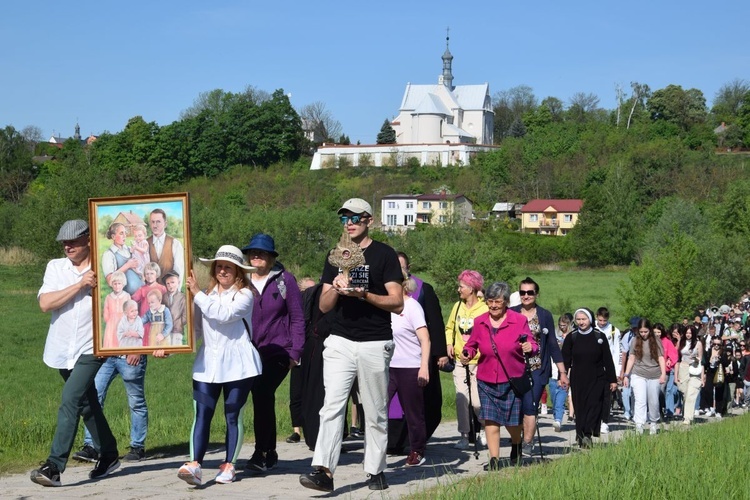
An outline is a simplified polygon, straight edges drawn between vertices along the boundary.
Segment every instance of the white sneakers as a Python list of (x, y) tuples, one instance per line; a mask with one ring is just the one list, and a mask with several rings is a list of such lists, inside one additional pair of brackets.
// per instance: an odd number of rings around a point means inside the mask
[(224, 484), (228, 484), (234, 482), (236, 475), (234, 465), (228, 462), (225, 462), (218, 467), (220, 471), (215, 478), (216, 483)]
[(658, 425), (654, 422), (653, 421), (650, 425), (650, 434), (652, 435), (656, 435), (658, 432)]
[(480, 443), (484, 446), (486, 447), (487, 445), (487, 439), (486, 434), (484, 429), (483, 429), (479, 431), (479, 435)]
[(546, 404), (540, 403), (541, 406), (540, 411), (541, 415), (547, 415), (548, 413), (548, 407)]
[(606, 422), (601, 422), (600, 430), (600, 434), (607, 434), (609, 433), (609, 429), (608, 424), (604, 423)]
[(561, 432), (561, 421), (557, 420), (556, 419), (553, 423), (553, 427), (555, 432)]
[(187, 462), (179, 469), (178, 473), (178, 477), (186, 482), (191, 485), (198, 486), (202, 485), (202, 473), (201, 466), (197, 462), (193, 461), (194, 462)]

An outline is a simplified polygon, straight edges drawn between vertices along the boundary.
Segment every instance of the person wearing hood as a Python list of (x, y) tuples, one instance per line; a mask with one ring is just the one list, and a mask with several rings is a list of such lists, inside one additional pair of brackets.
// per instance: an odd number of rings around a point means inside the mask
[(252, 389), (254, 418), (255, 450), (245, 468), (257, 472), (264, 472), (274, 467), (278, 461), (276, 449), (277, 435), (275, 405), (275, 392), (291, 369), (300, 363), (305, 337), (305, 327), (302, 296), (295, 277), (277, 260), (278, 255), (273, 238), (267, 234), (260, 233), (253, 236), (248, 245), (241, 249), (251, 266), (257, 269), (250, 275), (250, 289), (255, 297), (255, 302), (252, 318), (253, 341), (261, 356), (263, 370)]

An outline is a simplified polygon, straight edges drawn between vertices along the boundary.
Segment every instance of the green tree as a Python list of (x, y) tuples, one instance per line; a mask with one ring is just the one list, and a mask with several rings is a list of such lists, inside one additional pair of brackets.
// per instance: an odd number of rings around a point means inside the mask
[(670, 85), (665, 88), (654, 91), (647, 103), (653, 121), (663, 120), (678, 125), (682, 130), (686, 131), (696, 124), (704, 123), (707, 116), (706, 101), (701, 90), (693, 89), (684, 90), (680, 85)]
[(386, 118), (377, 136), (376, 143), (379, 144), (396, 144), (396, 135), (395, 131), (392, 127), (389, 120)]
[(714, 124), (717, 126), (723, 122), (732, 124), (736, 122), (737, 117), (746, 99), (746, 95), (750, 92), (750, 83), (743, 79), (736, 79), (720, 87), (715, 96), (711, 112)]
[(497, 92), (493, 98), (494, 124), (494, 142), (499, 143), (505, 138), (511, 136), (511, 129), (515, 120), (521, 120), (524, 115), (534, 110), (537, 106), (538, 102), (531, 87), (527, 85), (519, 85), (510, 89)]
[(0, 130), (0, 199), (16, 202), (20, 200), (30, 182), (34, 179), (38, 172), (32, 161), (32, 145), (13, 126), (7, 126)]
[(631, 171), (622, 164), (617, 164), (608, 170), (594, 173), (584, 191), (584, 203), (577, 224), (571, 232), (575, 254), (580, 262), (596, 266), (630, 264), (635, 257), (641, 232), (640, 227), (641, 211), (636, 183)]
[(690, 316), (696, 305), (712, 295), (712, 283), (700, 278), (699, 269), (704, 266), (697, 244), (687, 235), (676, 229), (664, 246), (652, 255), (648, 254), (640, 265), (632, 264), (628, 275), (628, 281), (624, 282), (618, 290), (625, 306), (627, 315), (635, 315), (666, 323), (672, 322), (679, 318)]

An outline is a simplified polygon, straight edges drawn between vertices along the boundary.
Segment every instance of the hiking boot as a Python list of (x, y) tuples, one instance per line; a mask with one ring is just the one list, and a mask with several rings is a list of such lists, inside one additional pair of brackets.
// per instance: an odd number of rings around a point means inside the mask
[(178, 472), (178, 478), (179, 478), (191, 485), (198, 486), (202, 485), (202, 474), (201, 465), (194, 461), (192, 462), (187, 462), (181, 466)]
[(215, 482), (221, 484), (228, 484), (234, 482), (236, 475), (235, 469), (232, 463), (226, 462), (219, 466), (220, 471), (215, 478)]
[(286, 442), (292, 444), (299, 443), (301, 439), (300, 433), (294, 432), (287, 438), (286, 437)]
[(89, 474), (89, 478), (92, 479), (103, 478), (115, 471), (120, 466), (120, 462), (117, 456), (109, 458), (103, 457), (97, 462), (95, 467)]
[(82, 448), (77, 452), (73, 454), (72, 458), (77, 461), (84, 462), (88, 462), (95, 463), (99, 460), (99, 455), (97, 451), (90, 445), (84, 444)]
[(374, 475), (368, 473), (368, 478), (365, 482), (370, 490), (384, 490), (388, 488), (388, 485), (383, 471), (379, 473)]
[(408, 456), (406, 462), (406, 466), (419, 466), (424, 464), (426, 460), (421, 453), (415, 451), (411, 451)]
[(145, 457), (145, 449), (142, 447), (130, 447), (130, 451), (123, 457), (123, 460), (129, 462), (135, 462), (143, 460)]
[(305, 474), (300, 475), (299, 480), (301, 485), (307, 488), (325, 492), (332, 492), (334, 489), (334, 485), (333, 478), (328, 476), (323, 469), (316, 469), (315, 471)]
[(248, 470), (256, 472), (265, 472), (267, 469), (266, 460), (262, 452), (256, 449), (251, 458), (246, 462), (245, 470)]
[(49, 461), (39, 463), (42, 466), (38, 469), (31, 471), (30, 476), (31, 481), (42, 486), (53, 487), (61, 487), (60, 474), (58, 467), (53, 463)]

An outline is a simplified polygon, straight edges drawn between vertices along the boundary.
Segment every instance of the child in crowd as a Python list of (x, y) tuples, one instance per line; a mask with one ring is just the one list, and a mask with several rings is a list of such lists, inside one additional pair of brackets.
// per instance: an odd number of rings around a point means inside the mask
[[(167, 345), (165, 332), (172, 332), (172, 317), (169, 310), (162, 302), (162, 292), (156, 288), (147, 293), (148, 310), (141, 318), (145, 326), (150, 325), (150, 345), (161, 346)], [(145, 343), (144, 339), (144, 345), (149, 345)]]
[(147, 231), (145, 225), (139, 224), (134, 227), (133, 231), (134, 241), (131, 250), (133, 256), (137, 262), (137, 266), (135, 270), (141, 278), (144, 278), (145, 265), (150, 262), (149, 245), (147, 239)]
[(117, 336), (120, 347), (143, 347), (144, 324), (138, 314), (138, 304), (133, 300), (128, 300), (124, 303), (123, 310), (123, 316), (120, 321), (117, 328)]
[(105, 324), (105, 329), (102, 344), (102, 348), (114, 348), (118, 347), (117, 327), (123, 315), (123, 306), (125, 302), (131, 299), (130, 295), (123, 290), (127, 281), (124, 272), (116, 271), (111, 274), (110, 281), (110, 285), (113, 291), (107, 295), (104, 301), (103, 312), (103, 317)]
[(183, 337), (184, 327), (187, 321), (187, 316), (186, 299), (185, 294), (179, 290), (180, 278), (176, 272), (170, 271), (164, 275), (164, 281), (167, 291), (163, 298), (164, 304), (168, 307), (172, 317), (173, 323), (171, 331), (171, 335), (167, 338), (167, 343), (171, 345), (183, 345)]
[[(147, 297), (149, 292), (153, 290), (158, 290), (162, 297), (167, 291), (166, 287), (157, 281), (161, 274), (161, 269), (156, 262), (148, 262), (144, 267), (144, 278), (145, 284), (134, 293), (132, 297), (139, 305), (139, 315), (144, 316), (149, 309)], [(143, 345), (151, 345), (150, 334), (151, 324), (144, 321), (144, 330)]]

